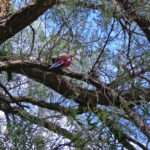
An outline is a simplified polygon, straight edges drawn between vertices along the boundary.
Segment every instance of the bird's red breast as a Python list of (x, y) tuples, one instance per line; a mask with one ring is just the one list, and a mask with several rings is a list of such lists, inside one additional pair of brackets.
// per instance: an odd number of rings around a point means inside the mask
[(67, 67), (71, 65), (72, 61), (72, 57), (70, 56), (62, 56), (60, 59), (62, 60), (64, 65), (63, 66), (63, 67)]

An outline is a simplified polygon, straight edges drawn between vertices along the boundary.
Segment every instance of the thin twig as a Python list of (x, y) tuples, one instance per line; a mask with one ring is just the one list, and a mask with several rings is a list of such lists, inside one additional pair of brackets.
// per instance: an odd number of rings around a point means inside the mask
[(109, 32), (106, 40), (101, 50), (100, 51), (100, 52), (93, 66), (92, 67), (92, 68), (89, 72), (90, 75), (93, 71), (94, 72), (95, 69), (98, 64), (99, 66), (100, 60), (100, 59), (102, 56), (107, 45), (110, 38), (110, 36), (113, 30), (114, 26), (115, 20), (114, 20), (111, 26), (111, 28)]

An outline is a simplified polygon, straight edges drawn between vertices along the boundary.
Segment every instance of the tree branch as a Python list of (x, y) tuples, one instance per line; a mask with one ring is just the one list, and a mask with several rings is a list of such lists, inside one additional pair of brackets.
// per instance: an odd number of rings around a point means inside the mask
[(44, 108), (51, 110), (56, 111), (66, 116), (70, 116), (74, 114), (74, 113), (78, 113), (78, 110), (77, 109), (69, 108), (64, 107), (58, 104), (45, 102), (44, 100), (38, 100), (32, 97), (29, 97), (26, 96), (22, 97), (15, 97), (15, 98), (17, 102), (21, 102), (30, 103), (30, 104), (38, 106)]
[[(102, 105), (104, 105), (108, 106), (112, 104), (115, 106), (120, 107), (120, 102), (118, 99), (119, 94), (116, 94), (112, 95), (110, 91), (113, 90), (108, 86), (103, 83), (84, 74), (77, 73), (73, 72), (63, 71), (53, 72), (49, 70), (48, 65), (36, 64), (38, 63), (31, 62), (27, 60), (24, 61), (20, 60), (11, 60), (9, 61), (4, 61), (0, 62), (0, 71), (6, 71), (8, 70), (17, 73), (22, 74), (49, 87), (53, 89), (64, 96), (65, 97), (71, 99), (73, 98), (76, 102), (82, 105), (87, 106), (87, 105), (94, 106), (98, 103)], [(77, 79), (83, 81), (84, 81), (96, 87), (98, 89), (96, 90), (89, 90), (72, 84), (60, 75), (68, 76), (68, 77)], [(132, 93), (126, 91), (126, 92), (122, 94), (125, 99), (129, 99), (133, 101), (136, 100), (134, 101), (140, 100), (141, 93), (135, 97), (132, 96)], [(149, 90), (147, 88), (145, 95), (145, 99), (150, 100), (146, 98), (148, 98), (150, 94)]]
[[(58, 134), (60, 134), (59, 132), (55, 131), (55, 127), (56, 125), (50, 122), (48, 122), (44, 119), (41, 119), (32, 115), (28, 113), (24, 110), (23, 109), (10, 107), (9, 103), (7, 105), (3, 102), (7, 102), (11, 101), (9, 97), (2, 94), (0, 94), (0, 99), (2, 100), (0, 104), (1, 105), (4, 107), (1, 107), (0, 105), (0, 110), (1, 109), (5, 112), (14, 114), (19, 116), (26, 120), (30, 121), (30, 122), (44, 127), (50, 130), (51, 131), (53, 131)], [(112, 117), (110, 117), (109, 113), (106, 112), (106, 111), (98, 109), (95, 114), (100, 117), (100, 118), (111, 131), (118, 140), (121, 143), (127, 148), (134, 149), (132, 145), (128, 142), (131, 141), (135, 143), (141, 147), (143, 146), (143, 147), (145, 146), (141, 145), (124, 133), (123, 132)], [(71, 113), (76, 111), (71, 109), (71, 110), (59, 105), (45, 102), (46, 101), (40, 101), (35, 99), (31, 97), (15, 97), (16, 101), (19, 102), (31, 103), (32, 104), (40, 107), (45, 108), (52, 110), (57, 111), (63, 114), (63, 115), (70, 116), (73, 114)], [(65, 131), (61, 128), (57, 126), (58, 131), (61, 130), (62, 132)], [(62, 135), (67, 138), (68, 138), (68, 132), (66, 136)], [(52, 126), (52, 128), (48, 127), (51, 126)], [(77, 110), (76, 112), (78, 113)], [(69, 135), (70, 136), (71, 132)], [(3, 103), (3, 105), (1, 104)]]
[(140, 16), (133, 7), (133, 3), (132, 5), (131, 2), (128, 0), (116, 0), (125, 11), (126, 15), (128, 15), (129, 18), (137, 23), (138, 25), (145, 34), (145, 35), (147, 38), (150, 43), (150, 21), (145, 19), (145, 18)]
[(4, 20), (0, 20), (0, 44), (1, 44), (7, 40), (9, 38), (13, 36), (18, 32), (23, 29), (30, 24), (46, 11), (48, 9), (52, 7), (56, 4), (57, 0), (42, 0), (38, 2), (38, 0), (35, 3), (24, 8), (13, 15), (9, 16)]
[(67, 130), (63, 128), (62, 128), (54, 123), (50, 122), (51, 121), (46, 121), (45, 119), (37, 117), (32, 115), (26, 111), (22, 109), (16, 107), (12, 107), (9, 105), (3, 102), (7, 100), (5, 100), (5, 97), (0, 97), (0, 109), (7, 113), (11, 113), (16, 115), (20, 117), (25, 120), (29, 121), (34, 124), (36, 124), (42, 127), (46, 128), (51, 131), (59, 135), (61, 135), (66, 138), (71, 140), (75, 145), (75, 146), (80, 147), (84, 145), (86, 143), (85, 140), (80, 138), (78, 134), (72, 133)]

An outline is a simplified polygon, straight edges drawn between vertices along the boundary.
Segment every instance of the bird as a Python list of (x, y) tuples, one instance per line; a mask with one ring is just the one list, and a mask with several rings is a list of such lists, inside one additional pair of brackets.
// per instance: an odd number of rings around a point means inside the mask
[(68, 68), (72, 63), (72, 62), (74, 55), (72, 54), (67, 53), (63, 53), (57, 57), (52, 59), (52, 63), (53, 61), (52, 65), (50, 65), (49, 69), (52, 70), (60, 70), (66, 68)]

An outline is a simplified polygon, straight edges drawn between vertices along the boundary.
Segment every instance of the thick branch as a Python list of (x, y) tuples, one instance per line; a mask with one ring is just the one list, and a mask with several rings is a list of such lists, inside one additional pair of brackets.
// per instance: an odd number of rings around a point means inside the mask
[[(76, 73), (74, 72), (60, 71), (56, 73), (57, 72), (51, 72), (48, 68), (48, 66), (35, 63), (28, 61), (17, 60), (13, 61), (9, 60), (11, 61), (1, 62), (0, 63), (0, 71), (10, 71), (22, 74), (49, 87), (53, 89), (64, 96), (64, 97), (72, 99), (72, 98), (77, 102), (81, 104), (86, 106), (87, 104), (92, 105), (96, 105), (96, 103), (98, 103), (102, 105), (110, 105), (112, 104), (119, 107), (121, 102), (117, 99), (119, 95), (115, 94), (113, 95), (110, 93), (111, 89), (103, 83), (100, 82), (83, 74)], [(63, 75), (83, 81), (84, 81), (96, 87), (98, 89), (96, 90), (90, 91), (81, 87), (72, 84), (65, 79), (61, 76), (59, 75)], [(135, 97), (132, 96), (132, 93), (128, 92), (121, 94), (123, 95), (125, 99), (129, 99), (133, 101), (135, 100), (139, 100), (141, 95), (141, 93)], [(150, 94), (147, 89), (146, 91), (147, 91), (145, 95), (146, 99)]]
[(18, 32), (30, 24), (46, 11), (47, 9), (52, 7), (55, 3), (56, 5), (57, 0), (42, 0), (38, 2), (38, 0), (36, 3), (26, 7), (27, 8), (24, 8), (20, 11), (16, 13), (15, 14), (10, 16), (4, 20), (1, 20), (0, 23), (0, 44), (1, 44), (9, 38), (13, 36)]
[(126, 15), (128, 15), (129, 18), (137, 23), (141, 29), (145, 34), (145, 35), (149, 42), (150, 42), (150, 21), (145, 19), (145, 18), (141, 16), (137, 13), (135, 8), (134, 8), (132, 3), (128, 0), (116, 0), (121, 6), (125, 11)]
[[(92, 109), (97, 106), (95, 105), (98, 103), (106, 105), (113, 105), (122, 108), (126, 112), (129, 117), (129, 119), (133, 120), (137, 126), (138, 127), (149, 137), (150, 137), (150, 129), (149, 127), (145, 125), (144, 121), (134, 112), (129, 108), (129, 104), (128, 103), (125, 99), (112, 89), (92, 79), (88, 80), (96, 85), (97, 83), (97, 86), (98, 90), (92, 91), (90, 91), (81, 87), (78, 87), (72, 84), (61, 76), (53, 72), (49, 72), (42, 70), (47, 67), (44, 67), (44, 66), (32, 63), (30, 63), (27, 61), (15, 60), (17, 61), (1, 62), (0, 65), (0, 71), (4, 70), (7, 71), (7, 70), (25, 75), (30, 78), (43, 84), (53, 89), (65, 97), (70, 98), (68, 99), (73, 99), (82, 106), (87, 106)], [(47, 69), (48, 71), (48, 66)]]
[[(98, 99), (97, 95), (98, 91), (91, 91), (77, 86), (72, 84), (61, 76), (55, 73), (50, 71), (47, 66), (42, 65), (29, 62), (30, 61), (26, 61), (16, 60), (17, 61), (1, 62), (0, 63), (0, 71), (9, 71), (7, 70), (17, 73), (22, 74), (49, 87), (56, 91), (65, 97), (71, 99), (73, 99), (80, 104), (86, 106), (89, 104), (90, 105), (96, 105)], [(105, 105), (109, 105), (108, 101), (104, 99), (100, 102)], [(79, 75), (77, 74), (78, 79), (82, 79), (83, 76), (79, 74)], [(99, 94), (102, 98), (102, 92), (99, 92)], [(60, 71), (59, 73), (61, 73)], [(85, 78), (84, 80), (86, 80)]]

